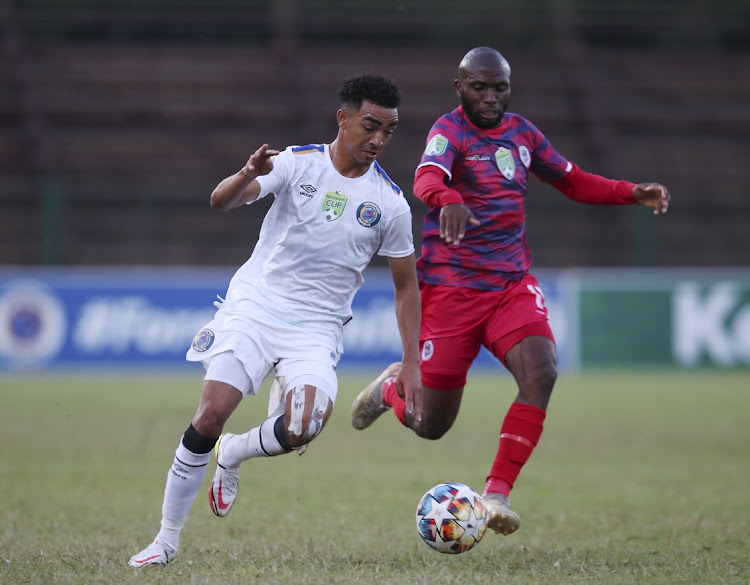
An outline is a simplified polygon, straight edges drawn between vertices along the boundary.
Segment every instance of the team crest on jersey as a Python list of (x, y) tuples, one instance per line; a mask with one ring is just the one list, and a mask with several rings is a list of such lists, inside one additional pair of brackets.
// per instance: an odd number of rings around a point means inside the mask
[(424, 361), (429, 361), (432, 357), (434, 353), (434, 348), (432, 340), (427, 340), (423, 345), (422, 349), (421, 360)]
[(496, 163), (500, 171), (507, 180), (512, 180), (515, 173), (515, 165), (511, 151), (505, 147), (500, 147), (495, 154)]
[(446, 138), (440, 134), (437, 134), (429, 141), (426, 147), (424, 154), (428, 156), (437, 156), (441, 155), (445, 153), (447, 148), (448, 142), (447, 138)]
[(530, 154), (528, 149), (525, 145), (519, 146), (519, 154), (522, 162), (527, 169), (529, 168), (531, 160)]
[(208, 350), (212, 345), (214, 341), (215, 336), (212, 330), (208, 329), (202, 329), (195, 337), (192, 344), (192, 348), (197, 352), (204, 352)]
[(348, 198), (344, 194), (337, 190), (338, 191), (330, 191), (325, 194), (322, 206), (322, 210), (327, 221), (331, 222), (341, 217), (348, 202)]
[(382, 214), (380, 209), (374, 202), (364, 202), (357, 208), (357, 220), (363, 227), (373, 227), (379, 222)]

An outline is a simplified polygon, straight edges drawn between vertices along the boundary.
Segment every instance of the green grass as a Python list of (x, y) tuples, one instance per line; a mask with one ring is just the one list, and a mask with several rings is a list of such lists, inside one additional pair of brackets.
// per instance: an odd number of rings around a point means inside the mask
[[(597, 372), (562, 376), (553, 397), (542, 442), (517, 482), (511, 501), (524, 520), (519, 532), (506, 538), (488, 534), (476, 549), (457, 556), (438, 555), (417, 539), (413, 512), (421, 495), (434, 484), (451, 479), (481, 488), (495, 452), (500, 423), (515, 392), (510, 377), (472, 377), (455, 428), (439, 442), (423, 441), (399, 425), (390, 413), (364, 433), (350, 429), (350, 403), (367, 378), (344, 377), (331, 422), (305, 455), (250, 461), (243, 468), (240, 499), (231, 516), (219, 520), (210, 513), (204, 488), (193, 506), (176, 560), (165, 568), (127, 569), (126, 560), (151, 540), (158, 528), (164, 481), (177, 443), (194, 412), (200, 390), (200, 376), (179, 377), (138, 375), (17, 377), (0, 377), (0, 494), (0, 583), (318, 584), (578, 584), (721, 584), (750, 583), (750, 372)], [(239, 433), (265, 418), (267, 392), (243, 402), (227, 428)]]

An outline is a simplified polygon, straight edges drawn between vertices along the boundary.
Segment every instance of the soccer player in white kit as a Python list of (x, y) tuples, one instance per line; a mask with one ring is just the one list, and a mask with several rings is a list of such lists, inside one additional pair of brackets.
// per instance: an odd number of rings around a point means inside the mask
[[(376, 161), (398, 125), (399, 88), (386, 77), (370, 73), (346, 79), (339, 90), (338, 133), (333, 143), (289, 147), (280, 153), (265, 144), (255, 151), (241, 170), (220, 182), (211, 195), (211, 207), (225, 211), (273, 194), (275, 199), (263, 222), (259, 239), (249, 260), (236, 271), (212, 321), (197, 333), (186, 359), (202, 362), (206, 370), (201, 398), (194, 419), (181, 439), (167, 477), (162, 510), (161, 528), (151, 544), (130, 559), (129, 566), (163, 565), (175, 558), (182, 528), (203, 481), (212, 449), (216, 452), (217, 468), (208, 493), (212, 511), (218, 516), (228, 515), (238, 494), (240, 464), (250, 458), (275, 456), (297, 450), (301, 453), (322, 430), (332, 411), (337, 392), (336, 367), (342, 352), (343, 325), (351, 318), (351, 301), (363, 282), (363, 271), (375, 254), (387, 257), (394, 284), (395, 310), (403, 348), (403, 363), (396, 382), (410, 409), (419, 414), (419, 351), (420, 299), (415, 264), (411, 212), (400, 188), (392, 182)], [(274, 370), (267, 420), (243, 435), (222, 434), (224, 425), (244, 396), (257, 393), (264, 379)]]

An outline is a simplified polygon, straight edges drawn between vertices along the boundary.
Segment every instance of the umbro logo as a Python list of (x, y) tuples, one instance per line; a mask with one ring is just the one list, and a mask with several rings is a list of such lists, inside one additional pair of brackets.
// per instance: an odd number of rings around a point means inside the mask
[(310, 198), (312, 198), (314, 193), (316, 192), (316, 188), (314, 186), (307, 184), (302, 184), (304, 185), (300, 185), (301, 192), (300, 190), (299, 194), (301, 195)]

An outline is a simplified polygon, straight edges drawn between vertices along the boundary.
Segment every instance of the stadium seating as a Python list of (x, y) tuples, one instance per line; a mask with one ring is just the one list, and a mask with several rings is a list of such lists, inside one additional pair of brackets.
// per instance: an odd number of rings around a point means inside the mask
[[(748, 261), (748, 146), (750, 84), (747, 47), (737, 46), (748, 12), (730, 7), (706, 25), (692, 11), (676, 20), (668, 2), (634, 3), (579, 2), (557, 38), (541, 38), (530, 10), (517, 20), (518, 31), (505, 42), (488, 36), (478, 8), (457, 18), (453, 35), (442, 41), (429, 27), (443, 28), (450, 15), (441, 2), (428, 14), (385, 15), (357, 2), (354, 14), (291, 2), (274, 9), (228, 0), (174, 12), (166, 0), (130, 7), (122, 0), (105, 9), (85, 0), (60, 4), (43, 0), (17, 9), (4, 30), (6, 59), (0, 60), (0, 115), (0, 264), (236, 264), (244, 260), (255, 240), (261, 213), (218, 214), (208, 208), (208, 195), (219, 180), (240, 166), (253, 149), (264, 141), (276, 146), (334, 138), (335, 89), (344, 75), (374, 68), (395, 77), (404, 91), (399, 130), (381, 162), (413, 203), (416, 238), (424, 208), (410, 193), (411, 180), (431, 121), (457, 104), (451, 81), (472, 26), (506, 54), (513, 67), (514, 94), (511, 109), (531, 119), (561, 152), (589, 171), (636, 181), (658, 180), (668, 185), (676, 197), (668, 221), (651, 222), (643, 210), (583, 207), (534, 181), (528, 194), (528, 235), (538, 266), (743, 265)], [(699, 38), (691, 52), (682, 49), (693, 38)]]

